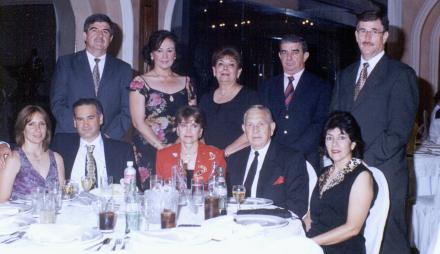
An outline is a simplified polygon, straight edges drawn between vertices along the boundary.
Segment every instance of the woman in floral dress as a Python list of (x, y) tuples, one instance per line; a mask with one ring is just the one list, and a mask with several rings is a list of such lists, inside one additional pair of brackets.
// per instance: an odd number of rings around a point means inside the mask
[(181, 107), (187, 105), (196, 105), (196, 99), (189, 78), (185, 76), (181, 76), (172, 71), (172, 66), (176, 58), (176, 52), (177, 38), (172, 32), (161, 30), (153, 33), (150, 37), (148, 44), (144, 47), (143, 52), (144, 59), (149, 65), (151, 70), (141, 75), (134, 78), (130, 85), (129, 105), (132, 121), (136, 131), (133, 140), (136, 152), (136, 160), (141, 178), (141, 182), (148, 178), (148, 173), (155, 165), (156, 151), (175, 143), (177, 138), (174, 121), (177, 110)]

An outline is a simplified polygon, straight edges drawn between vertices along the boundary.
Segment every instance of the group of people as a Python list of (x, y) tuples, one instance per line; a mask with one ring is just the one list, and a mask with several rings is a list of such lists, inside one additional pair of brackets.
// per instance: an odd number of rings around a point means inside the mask
[[(325, 253), (365, 253), (365, 240), (362, 234), (369, 211), (374, 202), (378, 187), (366, 165), (379, 168), (385, 175), (389, 185), (391, 203), (382, 246), (382, 253), (410, 253), (406, 229), (405, 208), (408, 180), (405, 148), (410, 136), (418, 105), (418, 91), (415, 72), (408, 66), (386, 56), (384, 49), (388, 36), (388, 18), (378, 11), (366, 11), (358, 16), (355, 35), (361, 54), (361, 59), (340, 72), (333, 88), (330, 84), (305, 70), (305, 64), (309, 56), (307, 43), (301, 36), (290, 34), (281, 38), (278, 55), (285, 73), (260, 83), (256, 92), (239, 84), (242, 65), (240, 53), (233, 47), (222, 47), (212, 55), (212, 71), (219, 84), (217, 88), (197, 99), (189, 77), (177, 74), (172, 69), (176, 56), (177, 38), (173, 33), (163, 30), (152, 33), (142, 55), (150, 68), (147, 72), (132, 79), (130, 66), (106, 53), (114, 32), (112, 20), (102, 14), (95, 14), (87, 18), (84, 25), (85, 50), (58, 59), (51, 89), (51, 109), (57, 123), (54, 138), (51, 140), (51, 125), (47, 113), (39, 106), (27, 106), (19, 114), (16, 125), (16, 148), (12, 153), (7, 144), (0, 144), (0, 201), (27, 196), (35, 186), (62, 183), (65, 179), (80, 180), (87, 172), (85, 166), (92, 153), (97, 167), (97, 175), (111, 174), (117, 183), (122, 177), (126, 161), (135, 161), (141, 182), (152, 172), (165, 178), (170, 177), (173, 166), (183, 165), (188, 178), (201, 177), (207, 182), (214, 163), (225, 169), (228, 187), (239, 184), (245, 185), (247, 196), (272, 199), (275, 205), (289, 209), (304, 220), (307, 235), (323, 247)], [(306, 167), (307, 160), (320, 176), (313, 192), (309, 193), (309, 177)], [(130, 120), (135, 130), (132, 146), (120, 141), (131, 125)], [(320, 149), (331, 159), (332, 164), (321, 169)]]

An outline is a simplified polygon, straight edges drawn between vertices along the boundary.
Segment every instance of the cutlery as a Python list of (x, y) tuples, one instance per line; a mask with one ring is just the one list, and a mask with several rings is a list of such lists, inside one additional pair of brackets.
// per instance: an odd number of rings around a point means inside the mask
[(21, 232), (20, 232), (13, 237), (12, 237), (7, 240), (2, 242), (3, 243), (5, 244), (9, 244), (21, 239), (24, 236), (25, 232), (23, 231)]
[(107, 241), (103, 241), (103, 243), (95, 250), (98, 251), (105, 245), (109, 244), (111, 242), (111, 238), (106, 238)]
[(105, 238), (105, 239), (93, 245), (86, 248), (85, 250), (89, 250), (97, 246), (109, 243), (111, 240), (111, 238)]
[(116, 240), (112, 249), (112, 251), (115, 251), (116, 250), (116, 246), (122, 243), (122, 239), (116, 239)]
[(124, 237), (124, 239), (122, 241), (122, 245), (121, 250), (125, 250), (126, 242), (127, 239), (128, 241), (129, 237), (128, 236)]

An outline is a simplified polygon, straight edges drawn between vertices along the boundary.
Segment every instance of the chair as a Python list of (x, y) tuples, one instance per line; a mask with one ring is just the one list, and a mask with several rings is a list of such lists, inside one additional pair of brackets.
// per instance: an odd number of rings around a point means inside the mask
[(312, 165), (307, 161), (306, 162), (306, 166), (308, 174), (309, 180), (309, 188), (308, 205), (308, 211), (310, 207), (310, 204), (311, 196), (317, 182), (317, 175)]
[(378, 193), (373, 205), (370, 209), (369, 214), (366, 221), (364, 232), (366, 251), (367, 254), (377, 254), (379, 253), (383, 237), (383, 234), (388, 214), (390, 204), (388, 183), (383, 173), (379, 169), (365, 165), (369, 168), (378, 186)]

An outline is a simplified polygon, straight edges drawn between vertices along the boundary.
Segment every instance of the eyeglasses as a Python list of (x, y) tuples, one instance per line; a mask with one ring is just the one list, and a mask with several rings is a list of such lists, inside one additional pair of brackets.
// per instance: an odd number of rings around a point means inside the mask
[(377, 36), (384, 33), (386, 31), (379, 31), (376, 29), (368, 30), (363, 28), (359, 28), (356, 30), (360, 35), (364, 36), (368, 33), (369, 33), (374, 36)]

